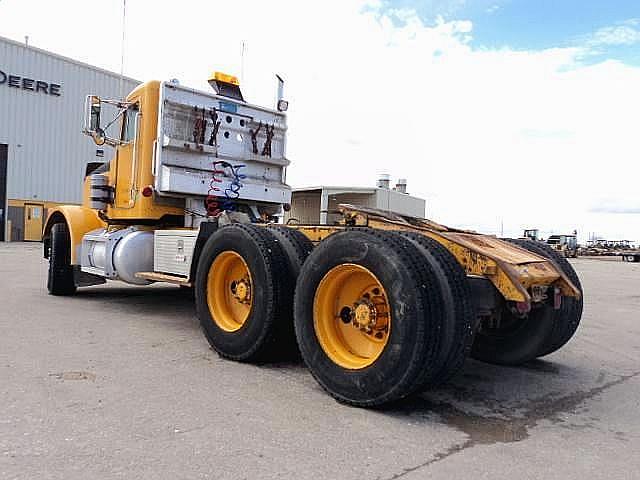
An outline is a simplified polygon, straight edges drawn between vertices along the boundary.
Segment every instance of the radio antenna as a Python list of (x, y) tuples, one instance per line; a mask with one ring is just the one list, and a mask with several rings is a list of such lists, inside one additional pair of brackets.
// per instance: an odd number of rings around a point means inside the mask
[(245, 43), (246, 42), (242, 41), (241, 47), (240, 78), (240, 79), (243, 85), (245, 82)]
[(126, 15), (126, 0), (123, 0), (122, 15), (122, 28), (121, 51), (121, 58), (120, 81), (120, 96), (123, 100), (125, 95), (124, 88), (124, 67), (125, 51)]

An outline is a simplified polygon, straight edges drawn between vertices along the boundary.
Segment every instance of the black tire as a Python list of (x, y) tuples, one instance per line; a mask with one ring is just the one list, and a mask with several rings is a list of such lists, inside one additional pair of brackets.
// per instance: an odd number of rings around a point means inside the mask
[(298, 276), (303, 265), (306, 259), (314, 247), (313, 243), (303, 234), (297, 230), (280, 225), (270, 225), (267, 227), (280, 243), (287, 258), (289, 268), (294, 276), (294, 282)]
[(579, 278), (577, 274), (567, 259), (545, 244), (526, 240), (516, 239), (509, 239), (510, 242), (548, 259), (556, 265), (580, 291), (581, 295), (579, 299), (572, 297), (563, 297), (560, 310), (554, 311), (554, 328), (552, 333), (546, 344), (539, 352), (538, 356), (545, 356), (554, 352), (563, 347), (573, 336), (576, 332), (579, 326), (583, 309), (583, 290)]
[[(206, 337), (213, 349), (223, 357), (242, 362), (260, 362), (280, 359), (291, 351), (291, 343), (295, 341), (293, 329), (292, 308), (294, 284), (293, 277), (288, 267), (287, 259), (280, 244), (269, 230), (263, 227), (247, 224), (233, 224), (221, 228), (208, 239), (200, 256), (196, 275), (195, 294), (197, 314)], [(232, 332), (226, 331), (215, 322), (210, 311), (207, 298), (207, 281), (210, 267), (218, 255), (226, 251), (232, 251), (240, 255), (248, 267), (252, 280), (252, 307), (248, 317), (240, 329)]]
[[(439, 353), (440, 332), (446, 316), (445, 305), (438, 286), (439, 279), (428, 257), (423, 256), (416, 246), (407, 239), (397, 234), (369, 229), (351, 229), (331, 235), (320, 243), (309, 256), (298, 277), (294, 306), (296, 334), (303, 359), (320, 385), (338, 401), (361, 407), (373, 407), (398, 400), (414, 392), (422, 386), (434, 364), (440, 364)], [(326, 274), (335, 267), (344, 264), (354, 264), (365, 268), (376, 276), (388, 296), (391, 318), (389, 338), (379, 356), (371, 364), (359, 369), (346, 368), (333, 361), (323, 349), (316, 334), (314, 324), (314, 301), (319, 284)]]
[(548, 343), (554, 328), (553, 308), (545, 305), (531, 310), (527, 315), (522, 318), (514, 315), (505, 305), (502, 310), (501, 328), (490, 328), (482, 324), (476, 333), (472, 348), (471, 355), (474, 359), (494, 364), (517, 366), (537, 358)]
[(470, 287), (466, 277), (465, 271), (455, 258), (442, 244), (427, 236), (412, 232), (404, 232), (400, 234), (407, 238), (418, 247), (424, 256), (430, 257), (429, 263), (434, 266), (434, 271), (439, 279), (438, 285), (446, 305), (447, 318), (443, 326), (441, 337), (442, 365), (435, 368), (432, 376), (426, 379), (423, 388), (443, 383), (449, 380), (461, 370), (470, 352), (474, 337), (475, 329), (475, 310), (473, 306)]
[(71, 241), (69, 231), (66, 223), (55, 223), (51, 230), (51, 249), (49, 257), (49, 262), (47, 288), (50, 295), (63, 296), (73, 295), (76, 291), (76, 286), (74, 280), (73, 268), (71, 264)]
[[(289, 274), (293, 285), (295, 285), (301, 269), (308, 256), (314, 248), (313, 243), (303, 234), (297, 230), (281, 225), (269, 225), (268, 228), (280, 244), (287, 260)], [(291, 315), (290, 320), (291, 328), (286, 331), (287, 338), (282, 343), (287, 349), (282, 351), (287, 360), (300, 361), (300, 355), (293, 326), (293, 318)]]

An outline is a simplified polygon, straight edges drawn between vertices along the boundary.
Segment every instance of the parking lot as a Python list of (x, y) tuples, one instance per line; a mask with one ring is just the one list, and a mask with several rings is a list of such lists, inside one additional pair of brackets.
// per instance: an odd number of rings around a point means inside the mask
[(302, 364), (248, 365), (224, 361), (211, 351), (199, 328), (189, 294), (171, 286), (133, 287), (117, 283), (83, 289), (74, 297), (53, 297), (46, 294), (46, 265), (39, 243), (0, 244), (0, 479), (197, 478), (234, 479), (340, 479), (499, 478), (538, 479), (543, 478), (610, 479), (637, 478), (640, 460), (640, 264), (582, 259), (572, 260), (585, 288), (585, 313), (577, 336), (561, 351), (520, 368), (496, 367), (469, 360), (463, 372), (450, 385), (383, 410), (363, 410), (340, 405), (323, 392)]

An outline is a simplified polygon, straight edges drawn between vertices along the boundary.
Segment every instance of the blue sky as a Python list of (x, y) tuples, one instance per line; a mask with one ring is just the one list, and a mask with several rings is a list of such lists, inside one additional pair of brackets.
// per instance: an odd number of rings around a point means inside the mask
[(633, 65), (640, 65), (640, 0), (403, 0), (383, 0), (383, 4), (387, 9), (408, 8), (415, 10), (426, 24), (434, 24), (439, 16), (446, 20), (469, 20), (473, 22), (473, 47), (498, 48), (507, 47), (520, 50), (538, 50), (556, 47), (590, 47), (585, 63), (593, 63), (607, 58), (620, 60)]
[[(373, 186), (378, 173), (409, 179), (409, 192), (427, 200), (427, 215), (440, 223), (487, 232), (518, 236), (524, 228), (540, 228), (546, 235), (577, 230), (582, 241), (594, 233), (607, 238), (628, 238), (640, 242), (639, 152), (638, 117), (640, 110), (640, 0), (326, 0), (322, 2), (239, 0), (181, 0), (179, 9), (156, 9), (153, 22), (148, 22), (148, 2), (128, 1), (124, 74), (141, 79), (179, 78), (183, 84), (207, 90), (206, 78), (212, 69), (241, 75), (245, 99), (266, 106), (273, 105), (274, 73), (284, 74), (289, 105), (287, 154), (292, 162), (286, 176), (292, 186), (327, 185)], [(121, 57), (122, 0), (65, 0), (64, 13), (55, 1), (0, 0), (0, 34), (20, 41), (29, 34), (30, 44), (119, 72)], [(100, 33), (86, 18), (86, 11), (100, 11)], [(223, 2), (223, 21), (216, 21), (215, 44), (212, 48), (211, 18), (219, 18)], [(74, 25), (74, 29), (59, 29), (61, 20)], [(246, 46), (243, 72), (240, 61), (243, 42)], [(389, 71), (398, 83), (389, 89)]]

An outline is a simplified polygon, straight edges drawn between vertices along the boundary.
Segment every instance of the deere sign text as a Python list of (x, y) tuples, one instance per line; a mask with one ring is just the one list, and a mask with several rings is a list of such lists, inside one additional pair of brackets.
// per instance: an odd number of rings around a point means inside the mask
[(40, 80), (37, 80), (8, 73), (0, 70), (0, 87), (4, 87), (13, 88), (31, 91), (36, 93), (54, 96), (61, 96), (61, 85)]

